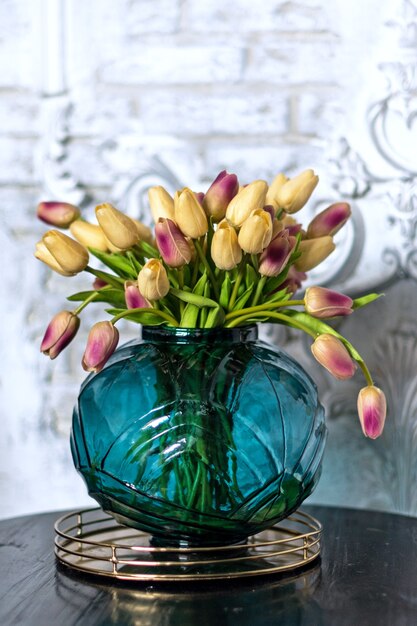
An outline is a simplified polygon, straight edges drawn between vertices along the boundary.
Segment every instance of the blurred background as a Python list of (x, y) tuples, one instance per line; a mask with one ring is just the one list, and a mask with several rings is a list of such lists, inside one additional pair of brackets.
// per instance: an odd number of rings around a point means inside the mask
[[(300, 214), (306, 223), (321, 208), (342, 198), (352, 203), (353, 221), (338, 239), (338, 250), (313, 279), (355, 295), (374, 289), (384, 290), (387, 297), (342, 323), (341, 331), (355, 342), (369, 362), (378, 384), (386, 391), (389, 409), (385, 434), (375, 442), (363, 438), (356, 413), (356, 393), (363, 384), (359, 376), (342, 385), (314, 365), (306, 340), (281, 328), (268, 328), (268, 336), (300, 359), (316, 379), (328, 414), (329, 436), (322, 479), (310, 501), (417, 514), (417, 216), (416, 183), (417, 0), (266, 0), (257, 4), (250, 0), (56, 0), (1, 0), (0, 9), (0, 235), (2, 314), (0, 349), (0, 517), (91, 504), (70, 457), (69, 440), (72, 407), (85, 372), (79, 366), (88, 327), (88, 319), (75, 343), (53, 363), (39, 354), (39, 344), (50, 317), (65, 306), (65, 296), (86, 286), (86, 278), (62, 279), (33, 258), (34, 245), (45, 229), (34, 217), (39, 200), (64, 200), (81, 206), (88, 218), (97, 203), (108, 201), (147, 222), (146, 189), (150, 184), (164, 184), (169, 190), (184, 184), (203, 192), (222, 168), (236, 173), (243, 184), (259, 177), (269, 180), (280, 170), (292, 175), (310, 166), (322, 178), (314, 202)], [(124, 338), (131, 338), (135, 330), (125, 328)]]

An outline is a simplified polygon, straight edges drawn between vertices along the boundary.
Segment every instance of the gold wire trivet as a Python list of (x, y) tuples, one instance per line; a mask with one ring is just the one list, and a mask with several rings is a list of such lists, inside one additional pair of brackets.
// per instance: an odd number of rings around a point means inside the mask
[(91, 574), (127, 580), (164, 581), (226, 579), (277, 573), (298, 568), (311, 562), (319, 556), (322, 527), (320, 522), (306, 513), (299, 510), (278, 524), (251, 537), (243, 544), (214, 547), (155, 547), (150, 545), (151, 535), (120, 524), (113, 518), (97, 507), (73, 512), (60, 517), (55, 524), (55, 553), (59, 561), (74, 569)]

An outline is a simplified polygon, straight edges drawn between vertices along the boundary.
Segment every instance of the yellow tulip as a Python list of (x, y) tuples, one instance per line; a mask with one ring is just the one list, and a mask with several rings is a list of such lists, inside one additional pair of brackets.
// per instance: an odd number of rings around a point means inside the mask
[(67, 277), (75, 275), (73, 272), (67, 272), (63, 270), (49, 251), (42, 240), (36, 244), (35, 254), (33, 255), (40, 260), (53, 270), (58, 273)]
[(88, 222), (78, 219), (70, 224), (70, 231), (74, 238), (79, 242), (88, 248), (94, 248), (106, 252), (109, 250), (107, 240), (100, 226), (88, 223)]
[(298, 249), (301, 255), (295, 262), (295, 267), (298, 271), (307, 272), (318, 265), (334, 251), (335, 247), (332, 237), (328, 236), (325, 236), (314, 239), (301, 241)]
[(284, 183), (277, 191), (275, 197), (278, 207), (283, 209), (288, 213), (292, 214), (300, 210), (307, 202), (318, 183), (319, 177), (315, 175), (313, 170), (309, 169)]
[(240, 262), (242, 258), (242, 251), (239, 245), (237, 235), (235, 229), (224, 219), (219, 225), (213, 236), (211, 248), (211, 256), (217, 268), (224, 270), (230, 270), (236, 267)]
[(253, 210), (257, 209), (264, 206), (268, 187), (267, 183), (262, 180), (256, 180), (240, 190), (237, 195), (233, 197), (226, 210), (226, 218), (236, 226), (240, 227), (249, 216)]
[(153, 301), (161, 299), (169, 292), (170, 286), (168, 277), (164, 265), (157, 259), (151, 259), (143, 266), (138, 275), (138, 284), (139, 290), (143, 297), (148, 300)]
[(160, 186), (149, 187), (148, 195), (150, 206), (154, 221), (157, 223), (160, 218), (175, 220), (174, 200), (164, 187)]
[(268, 189), (266, 196), (265, 205), (272, 205), (276, 209), (280, 208), (277, 202), (276, 197), (278, 192), (281, 188), (289, 179), (283, 173), (279, 173), (274, 179)]
[(196, 239), (205, 235), (208, 230), (208, 223), (206, 215), (203, 209), (195, 195), (189, 188), (185, 188), (181, 191), (176, 193), (174, 197), (175, 211), (175, 216), (174, 220), (184, 235), (193, 239)]
[(64, 234), (56, 230), (52, 230), (45, 233), (41, 241), (37, 244), (36, 249), (35, 256), (54, 270), (63, 275), (68, 276), (72, 276), (84, 270), (88, 263), (89, 257), (86, 248), (76, 241)]
[(97, 206), (95, 210), (98, 221), (106, 237), (111, 243), (114, 246), (120, 250), (126, 250), (132, 248), (139, 240), (139, 234), (136, 226), (132, 219), (108, 203), (105, 203)]
[(139, 240), (141, 241), (145, 241), (146, 243), (153, 244), (154, 241), (153, 238), (152, 230), (147, 226), (138, 220), (134, 218), (131, 218), (135, 225), (137, 229), (139, 236)]
[(262, 252), (269, 244), (271, 240), (273, 230), (271, 216), (268, 212), (261, 209), (255, 209), (243, 223), (239, 233), (238, 240), (240, 247), (246, 252), (250, 254), (257, 254)]

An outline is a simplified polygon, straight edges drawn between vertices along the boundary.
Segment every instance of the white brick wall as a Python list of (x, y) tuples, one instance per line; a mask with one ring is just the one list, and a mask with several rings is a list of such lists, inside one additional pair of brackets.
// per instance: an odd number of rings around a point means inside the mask
[(46, 151), (53, 155), (63, 150), (66, 159), (55, 163), (86, 188), (94, 203), (108, 199), (118, 182), (134, 177), (140, 161), (156, 152), (176, 173), (202, 188), (224, 167), (237, 172), (242, 180), (272, 176), (281, 169), (292, 171), (312, 165), (325, 172), (328, 147), (348, 123), (358, 90), (369, 96), (366, 72), (370, 64), (370, 51), (379, 31), (382, 9), (392, 3), (360, 0), (324, 2), (316, 0), (228, 0), (100, 0), (66, 0), (64, 32), (66, 53), (64, 73), (73, 110), (66, 120), (69, 136), (58, 135), (64, 144), (52, 144), (49, 100), (41, 94), (49, 64), (56, 60), (41, 57), (46, 38), (41, 6), (48, 7), (48, 0), (2, 0), (0, 6), (0, 243), (4, 298), (0, 355), (4, 375), (1, 395), (0, 492), (4, 493), (0, 516), (85, 502), (84, 488), (71, 466), (67, 441), (71, 405), (83, 374), (77, 363), (83, 346), (71, 348), (66, 356), (52, 365), (38, 355), (38, 344), (48, 318), (63, 305), (67, 282), (49, 279), (45, 297), (41, 292), (45, 272), (32, 257), (32, 248), (42, 229), (32, 216), (37, 201), (46, 194), (43, 163)]

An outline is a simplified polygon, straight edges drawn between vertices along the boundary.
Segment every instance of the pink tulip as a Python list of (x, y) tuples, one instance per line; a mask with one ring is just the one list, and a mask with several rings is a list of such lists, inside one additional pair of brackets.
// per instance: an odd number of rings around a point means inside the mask
[(125, 291), (125, 299), (128, 310), (129, 309), (147, 308), (152, 306), (150, 303), (140, 292), (136, 281), (126, 281), (124, 285)]
[(53, 359), (55, 359), (66, 346), (70, 343), (77, 333), (80, 323), (79, 318), (71, 312), (67, 311), (62, 311), (53, 317), (47, 328), (40, 347), (41, 352)]
[(160, 218), (155, 227), (155, 237), (158, 248), (165, 263), (171, 267), (181, 267), (190, 262), (192, 254), (190, 246), (187, 240), (175, 222), (169, 219)]
[(211, 185), (205, 195), (203, 205), (208, 215), (212, 216), (215, 222), (219, 222), (224, 218), (228, 204), (237, 193), (239, 189), (239, 185), (237, 177), (235, 174), (228, 174), (226, 170), (222, 170)]
[(40, 202), (37, 208), (37, 215), (39, 219), (48, 224), (61, 228), (68, 228), (72, 222), (80, 217), (80, 210), (75, 206), (71, 204), (63, 202), (56, 202), (50, 201), (48, 202)]
[(312, 352), (317, 361), (335, 377), (340, 380), (350, 379), (356, 371), (357, 365), (352, 359), (348, 351), (342, 342), (336, 337), (330, 334), (321, 334), (315, 340), (311, 347)]
[(359, 417), (363, 432), (365, 436), (375, 439), (380, 436), (383, 431), (386, 415), (386, 399), (383, 391), (373, 385), (371, 385), (364, 388), (359, 392), (357, 405), (358, 409)]
[(349, 218), (351, 214), (350, 204), (341, 202), (330, 205), (327, 209), (326, 209), (318, 214), (310, 223), (307, 230), (307, 238), (316, 238), (328, 235), (332, 236), (342, 228)]
[(261, 254), (259, 262), (259, 273), (262, 275), (271, 277), (276, 276), (285, 268), (291, 256), (293, 250), (296, 244), (296, 241), (294, 237), (288, 236), (288, 231), (285, 229), (275, 237)]
[(353, 301), (350, 297), (335, 291), (321, 287), (314, 287), (307, 288), (304, 299), (306, 311), (314, 317), (323, 319), (338, 316), (343, 316), (350, 315), (353, 311), (352, 307)]
[(110, 321), (104, 321), (94, 324), (90, 331), (88, 338), (86, 348), (82, 360), (82, 366), (84, 370), (92, 372), (98, 372), (102, 370), (107, 361), (113, 353), (117, 346), (119, 338), (119, 334), (117, 329)]

